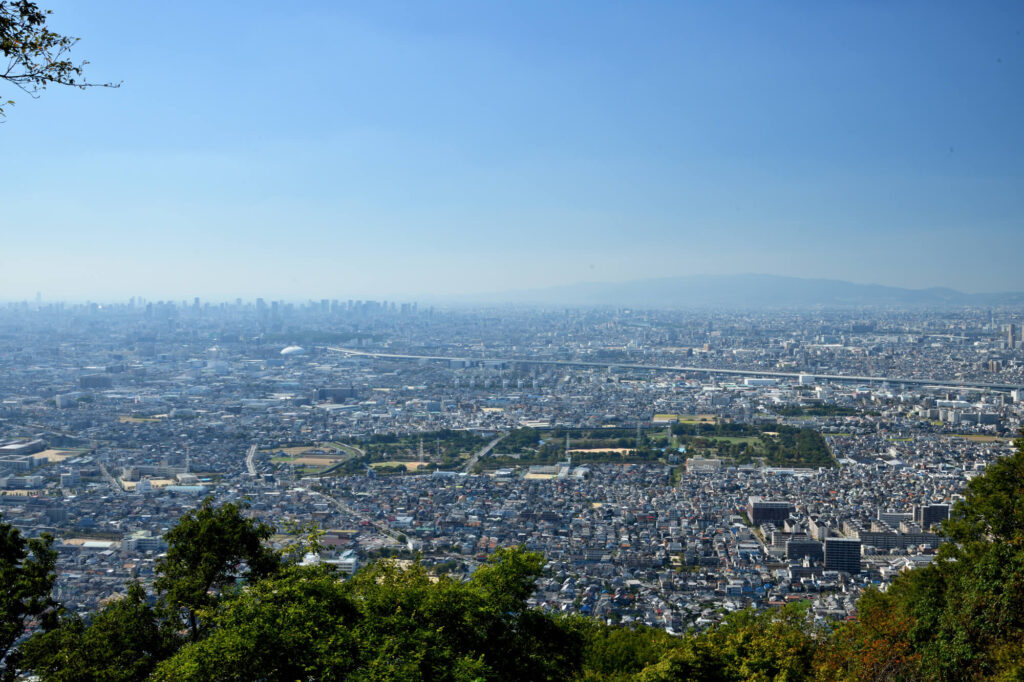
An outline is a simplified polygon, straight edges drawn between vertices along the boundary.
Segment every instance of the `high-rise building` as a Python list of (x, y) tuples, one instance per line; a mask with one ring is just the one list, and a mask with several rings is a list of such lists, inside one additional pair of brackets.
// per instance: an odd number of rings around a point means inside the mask
[(815, 540), (805, 539), (792, 539), (785, 542), (786, 554), (786, 558), (791, 561), (797, 560), (805, 557), (813, 561), (821, 562), (824, 558), (823, 547), (822, 543)]
[(783, 521), (793, 513), (794, 507), (791, 502), (766, 500), (759, 496), (752, 496), (748, 498), (747, 511), (748, 516), (752, 524), (757, 525), (768, 522)]
[(949, 512), (950, 508), (948, 504), (930, 504), (926, 505), (914, 505), (914, 521), (919, 524), (922, 529), (927, 530), (934, 524), (940, 523), (949, 518)]
[(824, 545), (824, 558), (826, 570), (832, 570), (841, 571), (853, 574), (860, 573), (861, 569), (861, 540), (852, 538), (826, 538)]

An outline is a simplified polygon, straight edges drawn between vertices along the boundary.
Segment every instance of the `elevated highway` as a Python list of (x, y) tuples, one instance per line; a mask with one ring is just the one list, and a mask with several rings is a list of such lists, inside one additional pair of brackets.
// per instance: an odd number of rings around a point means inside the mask
[(249, 476), (254, 477), (257, 475), (254, 459), (258, 448), (258, 443), (252, 443), (248, 449), (245, 460), (246, 471)]
[(823, 374), (808, 372), (787, 372), (750, 369), (725, 369), (690, 366), (671, 366), (630, 363), (540, 359), (525, 357), (470, 357), (385, 353), (335, 347), (327, 347), (328, 350), (354, 356), (386, 359), (418, 361), (501, 362), (532, 365), (601, 368), (617, 367), (621, 368), (664, 372), (732, 376), (795, 379), (803, 375), (809, 375), (826, 381), (871, 384), (884, 383), (914, 385), (956, 389), (971, 388), (1004, 391), (1023, 389), (1023, 385), (963, 381), (945, 378), (911, 378), (887, 376), (870, 376)]
[(486, 456), (508, 433), (503, 433), (492, 440), (475, 453), (467, 462), (463, 469), (464, 472), (468, 473), (472, 472), (472, 468), (480, 459), (482, 457)]

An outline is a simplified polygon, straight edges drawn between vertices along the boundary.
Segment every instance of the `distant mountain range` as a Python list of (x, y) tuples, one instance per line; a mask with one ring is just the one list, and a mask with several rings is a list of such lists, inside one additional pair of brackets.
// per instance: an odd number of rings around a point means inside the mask
[(902, 306), (912, 307), (999, 306), (1024, 304), (1024, 292), (969, 294), (946, 288), (911, 289), (827, 279), (811, 279), (769, 275), (747, 274), (743, 275), (697, 275), (622, 282), (587, 283), (499, 293), (473, 298), (479, 301), (497, 303), (664, 308), (718, 307), (727, 308)]

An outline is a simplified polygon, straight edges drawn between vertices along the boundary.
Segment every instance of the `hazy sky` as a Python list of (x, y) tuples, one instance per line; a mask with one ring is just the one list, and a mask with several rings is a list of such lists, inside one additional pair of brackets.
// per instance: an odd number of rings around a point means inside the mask
[(1024, 290), (1024, 3), (1018, 2), (488, 2), (173, 2), (37, 0), (53, 10), (51, 28), (83, 38), (75, 50), (93, 80), (123, 80), (120, 90), (49, 90), (35, 101), (0, 84), (0, 97), (17, 99), (0, 131), (0, 299), (165, 297), (403, 298), (688, 274), (749, 272), (822, 277), (914, 287), (949, 286), (968, 291)]

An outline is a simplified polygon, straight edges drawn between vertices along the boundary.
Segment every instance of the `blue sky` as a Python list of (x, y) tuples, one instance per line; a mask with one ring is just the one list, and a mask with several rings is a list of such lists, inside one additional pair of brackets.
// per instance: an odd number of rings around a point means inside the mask
[(82, 37), (75, 51), (92, 79), (124, 81), (120, 90), (48, 90), (36, 101), (0, 85), (0, 95), (16, 99), (0, 129), (0, 298), (152, 298), (404, 298), (517, 289), (586, 281), (614, 281), (690, 274), (761, 273), (834, 278), (911, 287), (948, 286), (968, 291), (1024, 290), (1024, 5), (1019, 2), (426, 3), (110, 2), (43, 0), (55, 30)]

